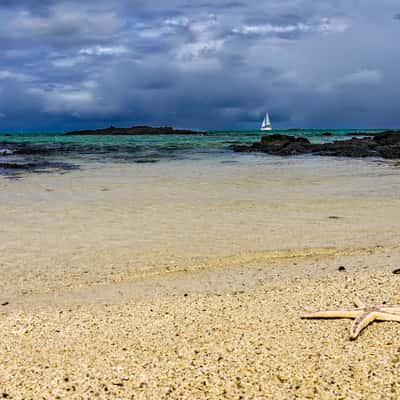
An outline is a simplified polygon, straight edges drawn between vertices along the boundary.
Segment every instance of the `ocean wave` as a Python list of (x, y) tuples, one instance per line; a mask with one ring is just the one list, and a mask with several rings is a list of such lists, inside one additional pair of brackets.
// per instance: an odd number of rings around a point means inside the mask
[(14, 153), (13, 151), (7, 148), (0, 148), (0, 156), (6, 156), (13, 155)]

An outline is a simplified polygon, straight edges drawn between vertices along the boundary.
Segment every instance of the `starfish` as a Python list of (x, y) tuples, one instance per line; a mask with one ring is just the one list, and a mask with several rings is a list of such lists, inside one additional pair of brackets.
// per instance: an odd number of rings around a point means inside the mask
[(356, 308), (343, 308), (335, 310), (319, 311), (307, 314), (302, 317), (307, 319), (316, 318), (346, 318), (355, 319), (351, 325), (350, 338), (352, 340), (356, 339), (362, 330), (375, 320), (380, 321), (395, 321), (400, 322), (400, 305), (386, 306), (387, 305), (378, 306), (365, 304), (357, 298), (355, 301)]

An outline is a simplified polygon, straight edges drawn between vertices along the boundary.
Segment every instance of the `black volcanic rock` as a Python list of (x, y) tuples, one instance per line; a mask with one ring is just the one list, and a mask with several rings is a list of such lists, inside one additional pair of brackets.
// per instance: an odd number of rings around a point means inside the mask
[(308, 146), (311, 145), (308, 139), (301, 137), (289, 136), (291, 135), (272, 134), (274, 135), (267, 135), (262, 137), (260, 143), (255, 143), (251, 146), (241, 145), (234, 145), (230, 147), (237, 152), (250, 152), (255, 151), (278, 155), (287, 155), (302, 154), (308, 152)]
[(347, 140), (339, 140), (331, 143), (313, 144), (309, 142), (306, 138), (275, 134), (262, 137), (260, 142), (248, 146), (244, 145), (234, 145), (230, 147), (236, 152), (261, 152), (275, 155), (284, 156), (300, 154), (313, 154), (323, 156), (350, 157), (360, 158), (367, 157), (379, 157), (389, 159), (400, 159), (400, 132), (388, 131), (389, 132), (375, 133), (372, 137), (354, 138)]
[(264, 145), (272, 145), (285, 146), (289, 144), (296, 143), (310, 143), (309, 140), (303, 137), (298, 137), (287, 135), (275, 134), (271, 134), (273, 135), (268, 135), (262, 136), (261, 140), (261, 144)]
[(380, 144), (381, 145), (393, 145), (400, 144), (400, 132), (392, 131), (385, 131), (387, 132), (378, 133), (374, 135), (374, 141)]
[(108, 128), (92, 130), (87, 130), (75, 131), (64, 133), (68, 136), (87, 135), (204, 135), (204, 132), (200, 132), (188, 130), (176, 129), (169, 127), (162, 127), (140, 126), (135, 126), (127, 128), (119, 128), (112, 126)]

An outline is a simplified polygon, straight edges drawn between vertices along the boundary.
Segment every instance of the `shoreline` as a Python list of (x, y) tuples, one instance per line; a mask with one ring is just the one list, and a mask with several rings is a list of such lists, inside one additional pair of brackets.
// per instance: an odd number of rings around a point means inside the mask
[[(37, 291), (24, 291), (0, 297), (0, 304), (8, 303), (2, 311), (9, 313), (21, 310), (31, 311), (49, 306), (54, 307), (70, 304), (84, 304), (88, 305), (96, 303), (101, 299), (102, 303), (115, 299), (117, 303), (125, 301), (140, 300), (153, 297), (154, 293), (166, 295), (165, 288), (169, 287), (180, 292), (191, 285), (196, 291), (201, 293), (202, 289), (201, 281), (213, 276), (209, 283), (213, 290), (223, 289), (227, 282), (224, 281), (224, 275), (248, 277), (248, 282), (252, 287), (257, 280), (253, 277), (260, 271), (271, 279), (302, 277), (320, 277), (325, 274), (326, 268), (315, 268), (316, 262), (323, 262), (329, 265), (346, 264), (345, 260), (369, 257), (376, 260), (383, 254), (395, 253), (400, 252), (400, 246), (393, 246), (389, 247), (378, 245), (370, 248), (346, 249), (339, 249), (329, 248), (293, 250), (257, 253), (251, 253), (247, 255), (225, 257), (209, 262), (205, 262), (192, 265), (181, 265), (172, 269), (165, 266), (159, 266), (152, 271), (148, 271), (141, 274), (126, 276), (116, 279), (99, 282), (82, 282), (78, 285), (70, 286), (60, 286)], [(337, 268), (329, 268), (330, 272), (336, 272)], [(302, 270), (296, 267), (302, 264)], [(307, 263), (313, 267), (306, 267)]]

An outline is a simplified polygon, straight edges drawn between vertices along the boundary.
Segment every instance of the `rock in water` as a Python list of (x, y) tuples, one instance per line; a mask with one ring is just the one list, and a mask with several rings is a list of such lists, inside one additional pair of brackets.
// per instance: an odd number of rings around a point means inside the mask
[(360, 138), (352, 138), (348, 140), (339, 140), (329, 143), (316, 144), (310, 143), (308, 139), (304, 138), (278, 134), (263, 136), (259, 143), (255, 143), (249, 146), (243, 145), (234, 145), (230, 148), (237, 152), (262, 152), (274, 155), (284, 156), (300, 154), (312, 154), (324, 156), (347, 157), (361, 158), (366, 157), (379, 157), (389, 159), (400, 159), (400, 132), (394, 131), (387, 131), (385, 132), (373, 134), (372, 136)]
[(297, 137), (288, 135), (274, 134), (272, 135), (268, 135), (262, 136), (261, 140), (261, 144), (264, 145), (287, 145), (293, 143), (310, 143), (309, 140), (303, 137)]

